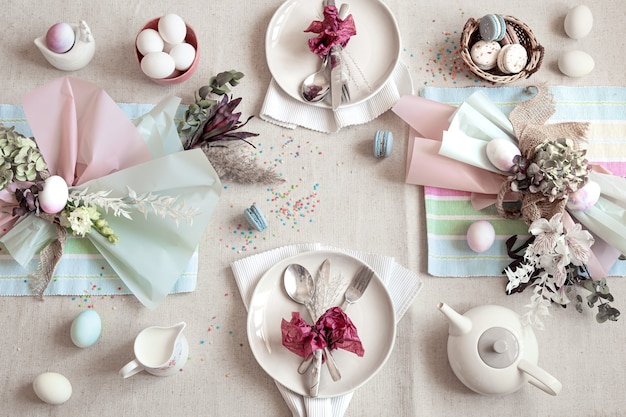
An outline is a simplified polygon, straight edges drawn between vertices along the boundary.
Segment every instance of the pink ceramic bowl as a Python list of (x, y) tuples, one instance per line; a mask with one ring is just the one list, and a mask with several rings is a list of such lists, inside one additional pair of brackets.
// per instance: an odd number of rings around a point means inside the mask
[[(166, 85), (171, 85), (181, 83), (185, 81), (191, 77), (197, 68), (199, 60), (199, 51), (197, 39), (195, 32), (192, 27), (186, 24), (187, 30), (185, 41), (186, 42), (193, 46), (196, 51), (194, 59), (191, 66), (187, 70), (183, 71), (176, 70), (172, 75), (167, 78), (157, 79), (148, 77), (157, 84)], [(139, 67), (143, 56), (136, 47), (137, 36), (145, 29), (153, 29), (158, 31), (158, 24), (160, 17), (151, 20), (144, 25), (139, 31), (135, 39), (135, 54)]]

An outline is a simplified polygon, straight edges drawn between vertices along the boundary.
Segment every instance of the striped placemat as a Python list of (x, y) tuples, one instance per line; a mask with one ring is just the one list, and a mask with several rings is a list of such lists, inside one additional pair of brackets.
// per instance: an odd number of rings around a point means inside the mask
[[(424, 186), (426, 216), (427, 220), (428, 272), (434, 276), (450, 277), (473, 276), (501, 276), (503, 270), (511, 261), (506, 252), (505, 241), (512, 235), (528, 235), (528, 227), (521, 221), (512, 221), (499, 218), (493, 206), (476, 212), (472, 207), (469, 193)], [(556, 112), (549, 122), (582, 121), (590, 122), (588, 150), (587, 157), (591, 162), (603, 165), (617, 175), (626, 176), (626, 88), (616, 87), (571, 87), (557, 86), (551, 88), (556, 104)], [(496, 231), (496, 242), (489, 251), (478, 254), (467, 247), (465, 234), (469, 225), (478, 220), (486, 220), (492, 223)], [(530, 98), (523, 88), (507, 87), (481, 89), (506, 115), (520, 102)], [(424, 98), (457, 106), (479, 88), (429, 88), (422, 89), (421, 94)], [(626, 261), (617, 261), (609, 273), (613, 276), (626, 276)]]
[[(64, 255), (57, 268), (54, 279), (46, 290), (45, 295), (117, 295), (130, 294), (130, 291), (87, 238), (68, 238)], [(26, 269), (13, 260), (4, 246), (0, 243), (0, 296), (23, 296), (32, 294), (28, 282), (28, 272), (34, 270), (38, 264), (38, 257), (33, 258)], [(11, 105), (0, 105), (0, 122), (6, 126), (14, 126), (18, 132), (26, 136), (32, 135), (21, 106)], [(170, 292), (175, 293), (195, 291), (198, 269), (198, 254), (196, 250), (185, 269)], [(129, 118), (133, 120), (145, 114), (152, 109), (153, 105), (147, 104), (118, 104)]]

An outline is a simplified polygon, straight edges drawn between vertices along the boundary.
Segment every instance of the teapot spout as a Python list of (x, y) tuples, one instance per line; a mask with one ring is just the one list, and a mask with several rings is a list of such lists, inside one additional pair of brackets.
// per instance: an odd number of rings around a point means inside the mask
[(467, 334), (471, 331), (472, 323), (470, 319), (460, 314), (446, 304), (441, 301), (438, 305), (438, 309), (443, 313), (448, 320), (449, 324), (449, 334), (457, 336)]

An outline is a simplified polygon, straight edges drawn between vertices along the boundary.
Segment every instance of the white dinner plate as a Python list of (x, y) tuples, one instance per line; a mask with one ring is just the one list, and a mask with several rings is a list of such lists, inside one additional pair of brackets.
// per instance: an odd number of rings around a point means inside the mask
[[(370, 98), (380, 90), (390, 77), (399, 60), (401, 46), (399, 29), (395, 18), (386, 5), (378, 0), (349, 0), (349, 14), (353, 15), (357, 34), (352, 36), (344, 51), (344, 60), (348, 74), (351, 99), (349, 103), (343, 103), (341, 107), (357, 104)], [(266, 57), (271, 74), (281, 88), (292, 97), (302, 102), (308, 103), (301, 97), (301, 84), (306, 77), (319, 69), (321, 62), (320, 58), (309, 50), (307, 40), (318, 35), (304, 31), (313, 20), (323, 20), (323, 11), (322, 0), (286, 0), (277, 10), (271, 20), (266, 33)], [(330, 108), (330, 103), (326, 100), (310, 104)], [(337, 1), (337, 7), (341, 7), (341, 1)]]
[[(291, 300), (286, 293), (283, 286), (283, 272), (289, 264), (296, 263), (304, 265), (314, 277), (326, 257), (331, 260), (330, 275), (335, 277), (341, 274), (349, 281), (364, 264), (358, 259), (337, 251), (311, 251), (291, 257), (275, 264), (264, 274), (255, 288), (249, 308), (247, 326), (248, 339), (255, 358), (261, 366), (271, 377), (293, 391), (306, 396), (309, 395), (309, 375), (302, 375), (296, 370), (303, 359), (282, 346), (281, 320), (291, 321), (291, 312), (298, 311), (310, 324), (310, 319), (304, 307)], [(381, 369), (391, 353), (394, 343), (396, 329), (394, 308), (390, 296), (379, 278), (376, 274), (372, 279), (362, 298), (356, 303), (347, 308), (346, 312), (356, 327), (365, 352), (363, 357), (341, 349), (336, 349), (332, 352), (342, 376), (339, 381), (333, 381), (324, 364), (322, 371), (319, 397), (331, 397), (351, 392), (365, 383)]]

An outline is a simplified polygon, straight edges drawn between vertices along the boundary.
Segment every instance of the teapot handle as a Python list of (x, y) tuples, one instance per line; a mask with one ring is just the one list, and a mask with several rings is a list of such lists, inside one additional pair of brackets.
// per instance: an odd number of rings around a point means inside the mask
[(529, 376), (529, 383), (549, 394), (555, 396), (562, 390), (562, 384), (556, 378), (543, 369), (523, 359), (518, 362), (518, 368)]

